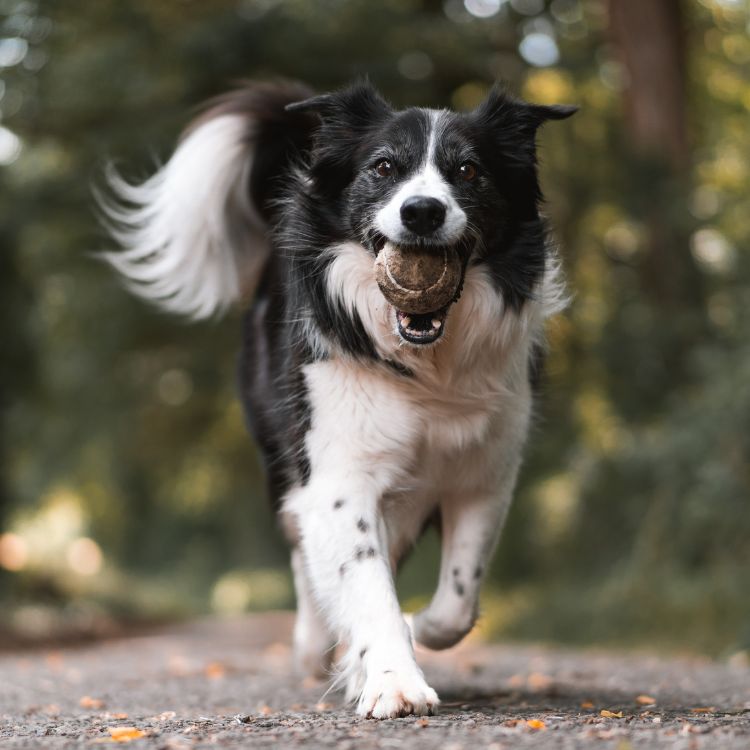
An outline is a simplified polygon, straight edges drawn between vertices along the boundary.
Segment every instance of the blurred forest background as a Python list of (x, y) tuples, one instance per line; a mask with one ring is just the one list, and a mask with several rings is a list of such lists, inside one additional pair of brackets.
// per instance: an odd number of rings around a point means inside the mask
[[(143, 177), (166, 157), (195, 105), (246, 77), (293, 76), (328, 90), (366, 72), (394, 103), (472, 108), (497, 78), (533, 102), (581, 104), (575, 119), (548, 127), (540, 138), (543, 180), (574, 298), (569, 311), (550, 325), (551, 356), (523, 478), (484, 598), (482, 629), (487, 636), (698, 650), (718, 655), (750, 650), (750, 74), (750, 10), (744, 0), (49, 0), (0, 0), (0, 638), (111, 630), (117, 623), (294, 605), (286, 552), (264, 497), (262, 471), (234, 395), (239, 316), (193, 326), (156, 312), (124, 293), (113, 273), (90, 256), (107, 242), (96, 221), (91, 192), (110, 157), (132, 178)], [(404, 604), (414, 608), (430, 594), (436, 575), (437, 542), (424, 542), (401, 577)]]

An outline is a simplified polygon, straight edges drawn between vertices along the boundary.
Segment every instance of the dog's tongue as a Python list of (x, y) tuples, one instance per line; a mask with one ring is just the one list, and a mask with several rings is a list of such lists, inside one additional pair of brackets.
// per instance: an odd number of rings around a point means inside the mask
[(379, 253), (375, 262), (376, 280), (383, 295), (396, 309), (406, 313), (423, 314), (442, 309), (452, 302), (458, 292), (462, 273), (462, 265), (458, 254), (454, 248), (399, 247), (387, 241)]

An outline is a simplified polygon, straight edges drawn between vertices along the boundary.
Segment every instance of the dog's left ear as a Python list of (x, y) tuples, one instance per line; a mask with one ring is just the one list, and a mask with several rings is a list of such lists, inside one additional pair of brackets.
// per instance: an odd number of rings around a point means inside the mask
[(561, 120), (569, 118), (579, 110), (579, 107), (575, 105), (527, 105), (532, 112), (533, 117), (537, 123), (537, 128), (549, 120)]
[(545, 105), (531, 104), (515, 98), (511, 95), (500, 85), (495, 85), (490, 91), (486, 99), (471, 113), (472, 117), (485, 125), (492, 127), (503, 127), (511, 131), (519, 131), (533, 136), (541, 125), (550, 120), (559, 120), (566, 119), (578, 111), (578, 106), (562, 105)]
[(367, 128), (383, 120), (393, 110), (369, 81), (364, 80), (353, 85), (335, 92), (324, 94), (287, 105), (286, 110), (292, 112), (312, 112), (319, 115), (323, 124), (339, 129), (354, 131)]

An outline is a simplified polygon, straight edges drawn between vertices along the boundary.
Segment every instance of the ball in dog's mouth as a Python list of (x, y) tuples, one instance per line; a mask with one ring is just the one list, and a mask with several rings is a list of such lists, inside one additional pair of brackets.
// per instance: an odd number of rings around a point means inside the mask
[(375, 264), (376, 279), (382, 293), (395, 310), (398, 333), (405, 340), (414, 344), (427, 344), (435, 342), (443, 333), (445, 320), (449, 306), (456, 298), (459, 291), (463, 274), (463, 265), (455, 247), (402, 247), (386, 241), (379, 251)]

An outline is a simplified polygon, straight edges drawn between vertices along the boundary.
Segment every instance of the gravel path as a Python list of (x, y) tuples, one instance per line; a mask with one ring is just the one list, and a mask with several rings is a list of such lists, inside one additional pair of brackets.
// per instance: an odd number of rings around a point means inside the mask
[(297, 746), (350, 749), (390, 748), (459, 750), (529, 748), (685, 748), (750, 749), (750, 667), (746, 664), (723, 665), (706, 659), (660, 659), (652, 656), (557, 650), (527, 646), (485, 646), (470, 643), (444, 654), (419, 654), (427, 675), (443, 700), (439, 716), (377, 722), (358, 719), (320, 684), (301, 683), (289, 673), (291, 617), (287, 614), (271, 614), (219, 621), (200, 621), (152, 634), (59, 651), (14, 653), (0, 656), (0, 747), (63, 748), (109, 745), (135, 737), (128, 744), (133, 748), (273, 747), (280, 749)]

